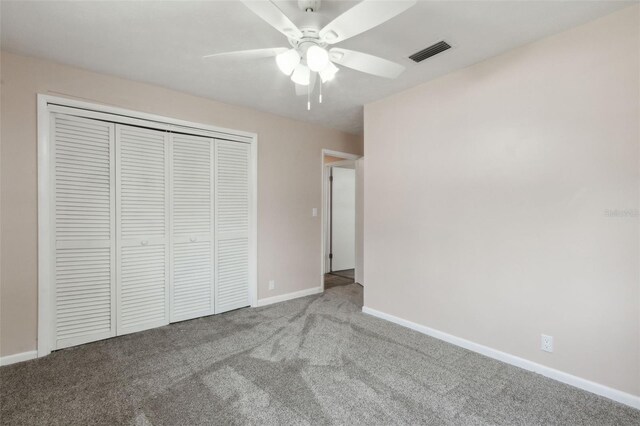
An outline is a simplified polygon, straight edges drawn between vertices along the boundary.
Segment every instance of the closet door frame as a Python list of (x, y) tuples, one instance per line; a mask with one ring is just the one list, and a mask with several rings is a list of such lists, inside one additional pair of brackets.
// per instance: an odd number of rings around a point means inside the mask
[(38, 286), (37, 357), (47, 356), (54, 348), (55, 331), (54, 326), (55, 308), (53, 304), (53, 294), (54, 286), (52, 273), (55, 259), (55, 207), (53, 193), (54, 188), (52, 128), (50, 124), (53, 113), (63, 113), (68, 115), (150, 128), (159, 130), (196, 135), (242, 143), (250, 144), (249, 199), (249, 298), (251, 307), (257, 307), (257, 169), (258, 137), (256, 133), (241, 131), (115, 107), (43, 94), (37, 94), (37, 131), (38, 195)]

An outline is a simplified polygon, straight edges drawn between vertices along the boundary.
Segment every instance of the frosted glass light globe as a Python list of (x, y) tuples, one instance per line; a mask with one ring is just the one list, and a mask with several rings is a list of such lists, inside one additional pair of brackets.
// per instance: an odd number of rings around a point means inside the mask
[(339, 70), (339, 68), (335, 66), (332, 62), (328, 62), (327, 66), (322, 70), (319, 73), (323, 83), (324, 83), (331, 80), (335, 77), (335, 75)]
[(310, 82), (310, 71), (308, 67), (302, 64), (298, 64), (293, 73), (291, 79), (294, 83), (305, 86), (308, 86)]
[(276, 62), (280, 70), (285, 74), (289, 76), (300, 62), (300, 55), (295, 49), (291, 49), (276, 56)]
[(307, 50), (306, 55), (306, 60), (307, 64), (312, 71), (317, 72), (321, 71), (326, 67), (329, 62), (329, 57), (328, 52), (324, 49), (316, 45), (313, 45)]

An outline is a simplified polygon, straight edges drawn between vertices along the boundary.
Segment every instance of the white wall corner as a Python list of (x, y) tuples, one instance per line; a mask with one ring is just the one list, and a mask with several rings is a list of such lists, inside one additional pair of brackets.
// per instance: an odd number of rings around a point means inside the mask
[(257, 305), (259, 307), (265, 306), (285, 301), (316, 294), (324, 292), (323, 291), (322, 287), (315, 287), (303, 290), (280, 295), (267, 298), (259, 299)]
[(408, 328), (435, 338), (509, 364), (541, 375), (612, 400), (640, 410), (640, 397), (590, 381), (586, 379), (527, 360), (453, 335), (422, 325), (364, 306), (362, 312)]

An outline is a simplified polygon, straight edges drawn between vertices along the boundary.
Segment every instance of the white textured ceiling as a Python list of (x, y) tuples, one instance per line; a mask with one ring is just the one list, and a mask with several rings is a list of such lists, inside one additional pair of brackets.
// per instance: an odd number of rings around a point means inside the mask
[[(511, 49), (612, 12), (631, 3), (614, 1), (421, 1), (408, 11), (369, 31), (337, 45), (348, 49), (359, 50), (398, 62), (408, 69), (397, 80), (387, 80), (344, 68), (324, 88), (324, 103), (306, 111), (306, 97), (296, 97), (292, 81), (279, 72), (272, 58), (241, 60), (226, 58), (201, 59), (202, 55), (226, 51), (289, 45), (284, 37), (237, 1), (113, 2), (1, 1), (1, 41), (3, 49), (162, 86), (229, 103), (242, 105), (355, 133), (362, 132), (362, 105)], [(322, 26), (357, 2), (323, 0), (320, 13), (306, 13), (299, 10), (296, 1), (275, 1), (297, 26)], [(455, 48), (416, 65), (406, 57), (442, 38)]]

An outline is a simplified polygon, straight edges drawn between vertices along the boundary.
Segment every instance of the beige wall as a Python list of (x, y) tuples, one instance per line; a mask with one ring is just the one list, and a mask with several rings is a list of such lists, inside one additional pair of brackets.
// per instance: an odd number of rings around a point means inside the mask
[[(539, 363), (635, 395), (640, 395), (640, 269), (639, 234), (640, 125), (639, 8), (635, 5), (612, 15), (512, 51), (383, 100), (365, 106), (365, 306)], [(541, 332), (555, 337), (555, 352), (550, 354), (539, 350)], [(632, 217), (609, 217), (606, 211), (627, 210)]]
[[(1, 222), (0, 353), (4, 356), (36, 349), (37, 321), (37, 234), (36, 93), (59, 95), (160, 115), (257, 133), (259, 138), (258, 147), (258, 298), (265, 298), (319, 286), (321, 277), (321, 223), (319, 217), (312, 217), (312, 208), (321, 206), (322, 148), (358, 154), (362, 152), (362, 137), (245, 108), (232, 106), (154, 86), (94, 73), (49, 62), (2, 52), (1, 65), (1, 156)], [(268, 291), (269, 279), (276, 280), (276, 290)]]

